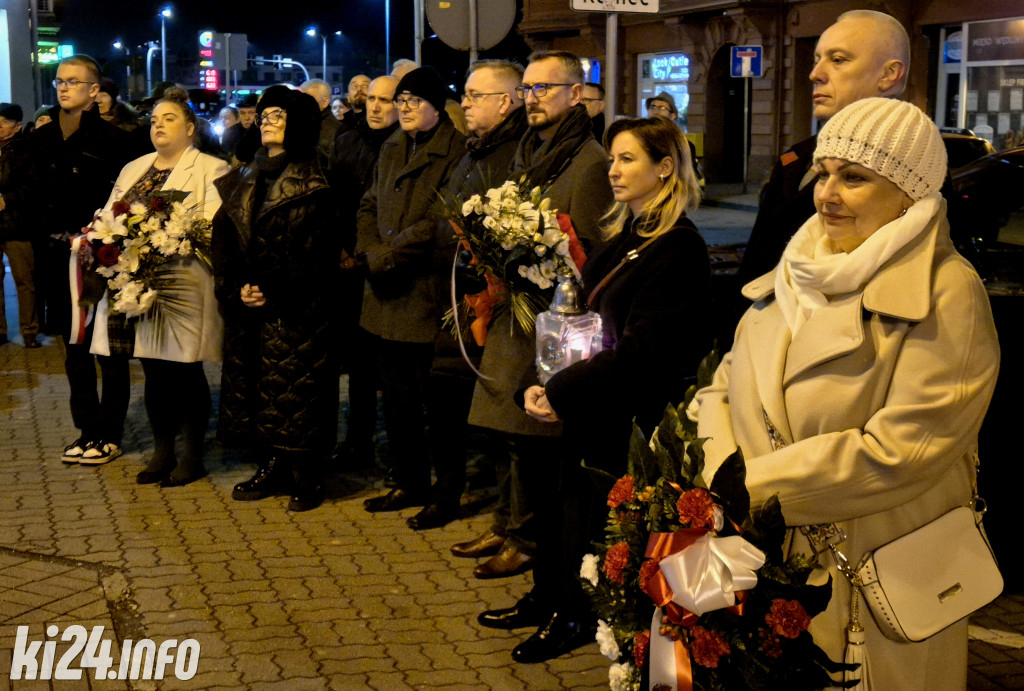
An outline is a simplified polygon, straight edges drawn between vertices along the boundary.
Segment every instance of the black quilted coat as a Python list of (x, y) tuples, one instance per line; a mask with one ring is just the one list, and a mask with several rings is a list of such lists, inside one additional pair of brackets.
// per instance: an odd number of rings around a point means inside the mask
[[(223, 307), (225, 330), (218, 438), (227, 446), (265, 446), (294, 451), (326, 452), (335, 444), (337, 431), (338, 373), (334, 357), (332, 291), (336, 281), (340, 245), (336, 228), (336, 214), (327, 182), (316, 162), (290, 162), (276, 178), (243, 165), (215, 182), (223, 202), (213, 222), (213, 252), (217, 296)], [(239, 289), (247, 283), (261, 287), (267, 305), (255, 308), (242, 305)]]

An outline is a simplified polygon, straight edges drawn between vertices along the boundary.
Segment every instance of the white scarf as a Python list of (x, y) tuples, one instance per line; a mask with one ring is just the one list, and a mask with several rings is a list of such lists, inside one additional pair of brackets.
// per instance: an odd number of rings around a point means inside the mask
[(936, 192), (917, 201), (901, 216), (880, 228), (849, 254), (840, 250), (826, 234), (819, 215), (815, 214), (803, 224), (788, 244), (775, 273), (775, 293), (781, 310), (793, 336), (817, 309), (828, 304), (829, 297), (851, 293), (864, 287), (877, 271), (899, 251), (922, 233), (939, 209), (942, 197)]

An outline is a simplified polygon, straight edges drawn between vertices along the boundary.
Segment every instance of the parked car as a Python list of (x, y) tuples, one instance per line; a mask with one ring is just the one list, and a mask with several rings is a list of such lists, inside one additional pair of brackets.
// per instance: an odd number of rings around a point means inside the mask
[(994, 147), (985, 139), (977, 136), (970, 129), (952, 128), (941, 128), (942, 137), (947, 151), (948, 161), (948, 166), (951, 170), (958, 168), (987, 155), (995, 153)]
[(1024, 152), (1023, 147), (987, 155), (972, 162), (951, 170), (947, 195), (951, 232), (954, 240), (969, 259), (971, 246), (981, 242), (985, 249), (996, 249), (1002, 236), (1004, 243), (1024, 246)]

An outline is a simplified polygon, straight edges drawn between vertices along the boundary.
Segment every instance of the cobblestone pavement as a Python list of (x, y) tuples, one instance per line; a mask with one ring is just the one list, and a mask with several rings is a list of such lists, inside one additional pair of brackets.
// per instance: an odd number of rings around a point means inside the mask
[[(58, 455), (73, 436), (60, 346), (50, 338), (40, 350), (25, 350), (13, 332), (11, 344), (0, 347), (0, 688), (23, 689), (430, 689), (585, 689), (606, 687), (608, 662), (594, 644), (545, 665), (515, 665), (509, 652), (525, 635), (480, 628), (474, 616), (484, 608), (510, 605), (530, 587), (530, 576), (483, 582), (472, 577), (473, 561), (451, 557), (448, 545), (473, 537), (488, 526), (488, 489), (472, 489), (465, 501), (463, 519), (444, 528), (416, 533), (404, 525), (412, 510), (371, 516), (362, 509), (362, 499), (380, 491), (381, 475), (338, 472), (331, 480), (329, 501), (319, 510), (298, 514), (286, 511), (284, 496), (256, 502), (233, 502), (229, 495), (233, 484), (249, 476), (254, 468), (207, 442), (208, 477), (185, 488), (162, 489), (133, 482), (149, 454), (140, 365), (132, 364), (132, 403), (128, 415), (124, 456), (103, 467), (63, 466)], [(73, 626), (102, 626), (117, 671), (126, 641), (196, 639), (202, 646), (196, 675), (186, 682), (174, 679), (172, 662), (163, 681), (96, 681), (88, 668), (80, 681), (8, 681), (18, 626), (28, 626), (28, 641), (42, 641)], [(1024, 689), (1024, 595), (1007, 595), (973, 618), (970, 689)], [(16, 325), (14, 290), (7, 278), (8, 322)], [(71, 642), (57, 641), (53, 659), (59, 661)], [(207, 373), (215, 393), (220, 369), (208, 365)]]

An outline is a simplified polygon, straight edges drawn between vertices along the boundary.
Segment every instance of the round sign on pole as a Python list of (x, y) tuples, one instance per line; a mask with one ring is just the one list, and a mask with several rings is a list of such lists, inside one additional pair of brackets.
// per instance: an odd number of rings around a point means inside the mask
[[(470, 50), (469, 0), (426, 0), (426, 15), (433, 30), (444, 43), (458, 50)], [(476, 0), (478, 50), (485, 50), (494, 46), (506, 37), (515, 22), (516, 8), (515, 0)]]

